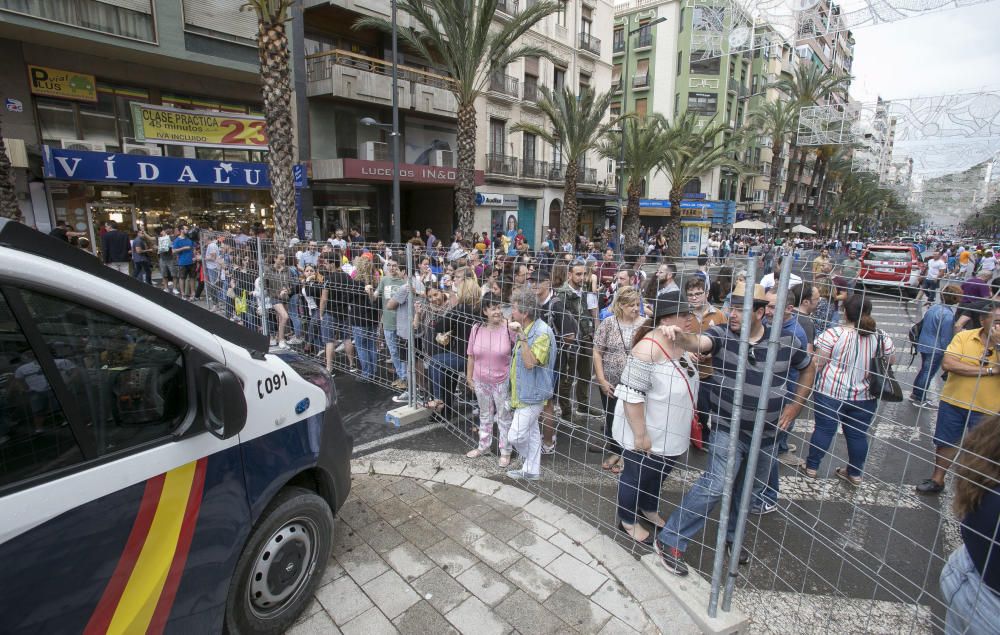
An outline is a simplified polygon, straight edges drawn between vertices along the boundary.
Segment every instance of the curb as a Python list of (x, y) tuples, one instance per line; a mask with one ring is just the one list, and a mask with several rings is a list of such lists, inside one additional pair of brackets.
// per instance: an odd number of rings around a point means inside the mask
[[(615, 581), (637, 601), (648, 620), (660, 633), (736, 633), (744, 630), (719, 631), (714, 626), (717, 621), (708, 622), (704, 610), (707, 600), (707, 590), (701, 603), (684, 601), (691, 596), (674, 588), (675, 581), (657, 574), (623, 547), (577, 515), (543, 499), (533, 492), (474, 474), (456, 460), (436, 459), (423, 463), (380, 459), (376, 457), (362, 457), (351, 461), (351, 474), (399, 476), (425, 480), (464, 488), (523, 508), (525, 512), (556, 528), (572, 541), (575, 547), (574, 554), (582, 558), (589, 556), (592, 560), (583, 564), (592, 565)], [(749, 621), (740, 614), (739, 622), (744, 625)], [(702, 616), (695, 615), (695, 610), (702, 610)]]

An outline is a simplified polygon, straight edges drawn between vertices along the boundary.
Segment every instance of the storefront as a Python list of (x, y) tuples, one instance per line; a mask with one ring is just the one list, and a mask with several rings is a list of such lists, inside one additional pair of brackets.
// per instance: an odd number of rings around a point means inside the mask
[(271, 227), (273, 208), (269, 190), (270, 185), (265, 164), (68, 150), (43, 146), (43, 168), (54, 220), (65, 220), (73, 230), (90, 233), (93, 248), (101, 226), (110, 219), (129, 231), (143, 227), (149, 232), (157, 232), (161, 226), (175, 226), (182, 223), (233, 231), (259, 223)]

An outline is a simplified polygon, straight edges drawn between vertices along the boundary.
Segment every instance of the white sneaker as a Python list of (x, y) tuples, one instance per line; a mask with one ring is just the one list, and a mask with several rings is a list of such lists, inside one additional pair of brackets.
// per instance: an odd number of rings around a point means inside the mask
[(336, 346), (334, 350), (335, 353), (340, 353), (344, 352), (345, 348), (344, 343), (342, 342)]
[(507, 477), (516, 480), (539, 480), (542, 476), (539, 474), (533, 474), (526, 472), (522, 469), (517, 469), (515, 470), (508, 470), (506, 473)]
[(181, 295), (179, 291), (176, 288), (172, 288), (172, 293), (175, 295)]
[(278, 348), (284, 350), (288, 349), (289, 347), (287, 342), (283, 341), (278, 343)]
[(396, 403), (407, 403), (409, 400), (409, 395), (408, 390), (402, 393), (393, 397), (392, 396), (392, 401)]
[(269, 342), (270, 346), (273, 347), (277, 346), (278, 343), (277, 340), (272, 338)]
[(303, 343), (305, 341), (301, 338), (296, 336), (293, 336), (287, 340), (287, 343), (291, 345), (299, 345)]

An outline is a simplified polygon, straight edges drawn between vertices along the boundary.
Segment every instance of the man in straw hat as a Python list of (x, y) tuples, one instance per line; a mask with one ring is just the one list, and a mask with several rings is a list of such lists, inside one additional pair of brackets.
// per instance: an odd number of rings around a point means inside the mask
[[(755, 284), (749, 297), (743, 281), (734, 288), (728, 324), (715, 325), (700, 335), (685, 333), (673, 326), (660, 327), (666, 336), (674, 339), (684, 350), (711, 355), (717, 381), (711, 385), (712, 403), (716, 405), (716, 427), (712, 434), (707, 468), (686, 494), (659, 534), (655, 546), (662, 563), (668, 570), (680, 576), (688, 575), (688, 568), (682, 558), (689, 541), (701, 532), (709, 515), (722, 497), (732, 433), (739, 434), (736, 446), (738, 472), (729, 511), (727, 553), (733, 542), (745, 468), (758, 407), (764, 409), (764, 434), (755, 472), (756, 481), (766, 482), (771, 469), (772, 455), (771, 446), (779, 429), (785, 430), (799, 413), (811, 391), (816, 369), (810, 356), (795, 335), (781, 334), (770, 386), (764, 386), (764, 371), (767, 352), (767, 332), (762, 322), (767, 305), (764, 289)], [(732, 430), (737, 372), (740, 361), (740, 338), (744, 302), (752, 302), (752, 307), (742, 404), (736, 415), (738, 429)], [(785, 397), (791, 369), (800, 371), (793, 399)], [(740, 565), (749, 562), (749, 554), (745, 549), (740, 556)]]

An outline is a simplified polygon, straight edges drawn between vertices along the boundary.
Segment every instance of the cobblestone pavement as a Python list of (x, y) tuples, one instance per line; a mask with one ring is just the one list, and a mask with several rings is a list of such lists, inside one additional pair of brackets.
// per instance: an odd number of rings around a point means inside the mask
[(336, 633), (374, 635), (385, 633), (458, 633), (468, 634), (545, 633), (695, 633), (699, 630), (664, 587), (636, 558), (588, 523), (524, 490), (457, 470), (408, 466), (403, 462), (355, 459), (352, 494), (337, 516), (333, 553), (313, 602), (288, 634)]

